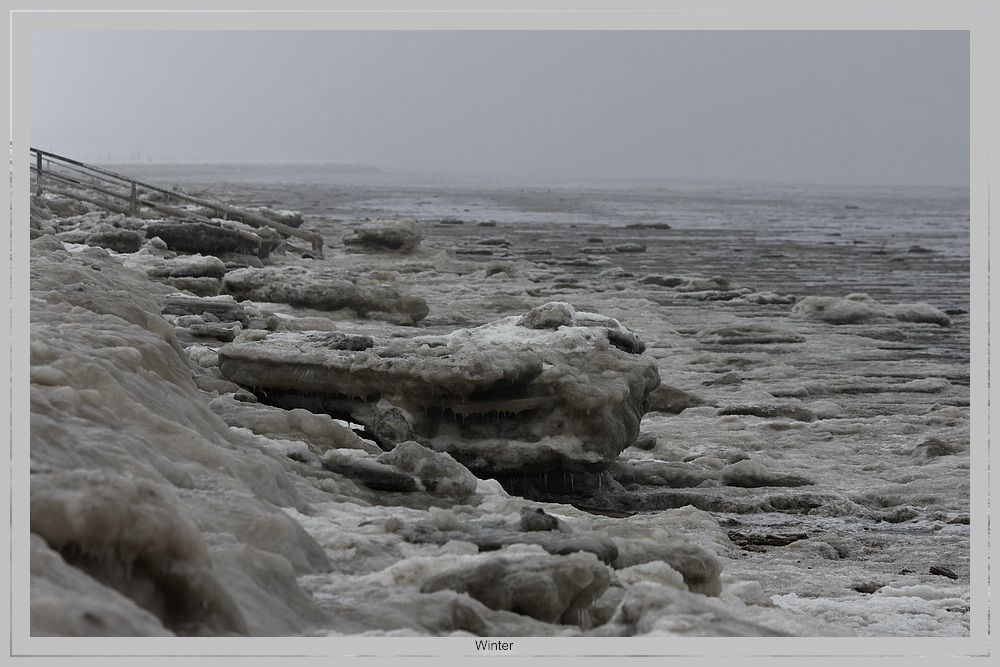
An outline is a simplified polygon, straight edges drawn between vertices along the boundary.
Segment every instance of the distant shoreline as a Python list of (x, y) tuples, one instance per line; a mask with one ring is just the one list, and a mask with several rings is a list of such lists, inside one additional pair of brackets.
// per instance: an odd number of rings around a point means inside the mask
[(90, 162), (95, 165), (108, 168), (113, 167), (141, 167), (145, 166), (157, 168), (166, 167), (266, 167), (284, 166), (291, 167), (301, 166), (314, 167), (321, 167), (353, 172), (382, 173), (381, 169), (369, 164), (317, 160), (315, 161), (301, 160), (285, 161), (281, 160), (263, 161), (246, 161), (230, 160), (208, 161), (98, 161)]
[(658, 187), (707, 188), (781, 188), (838, 192), (847, 194), (853, 191), (885, 190), (907, 192), (917, 190), (944, 192), (952, 191), (970, 193), (970, 187), (966, 185), (924, 184), (888, 184), (820, 183), (698, 177), (681, 177), (654, 175), (612, 175), (604, 176), (567, 174), (443, 172), (380, 168), (369, 164), (332, 161), (286, 160), (254, 161), (221, 160), (213, 161), (95, 161), (90, 164), (128, 174), (130, 169), (216, 169), (237, 168), (245, 170), (262, 170), (280, 168), (324, 169), (335, 173), (425, 179), (453, 179), (460, 182), (488, 182), (492, 184), (499, 182), (512, 186), (524, 186), (530, 184), (548, 187), (571, 186)]

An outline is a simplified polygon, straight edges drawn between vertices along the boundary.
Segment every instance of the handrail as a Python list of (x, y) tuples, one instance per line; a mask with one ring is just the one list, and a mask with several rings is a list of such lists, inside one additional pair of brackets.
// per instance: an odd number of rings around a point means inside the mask
[[(192, 196), (185, 193), (150, 184), (109, 170), (35, 148), (31, 148), (30, 153), (36, 157), (30, 171), (36, 175), (36, 194), (41, 194), (46, 173), (58, 180), (75, 183), (79, 187), (87, 188), (111, 196), (129, 201), (128, 214), (139, 215), (139, 204), (171, 215), (204, 219), (204, 216), (193, 214), (146, 200), (138, 196), (137, 187), (165, 194), (220, 213), (224, 217), (232, 217), (256, 226), (268, 226), (283, 234), (296, 237), (310, 242), (315, 253), (322, 257), (323, 237), (317, 233), (299, 229), (273, 220), (261, 214), (217, 201), (209, 200)], [(96, 186), (82, 183), (52, 170), (51, 165), (53, 161), (64, 168), (76, 171), (73, 167), (78, 167), (86, 173), (97, 174), (130, 186), (131, 191), (128, 196), (109, 192)], [(46, 171), (43, 167), (43, 159), (50, 162), (50, 169)], [(115, 212), (121, 212), (120, 207), (114, 206)], [(85, 200), (100, 205), (89, 199)]]

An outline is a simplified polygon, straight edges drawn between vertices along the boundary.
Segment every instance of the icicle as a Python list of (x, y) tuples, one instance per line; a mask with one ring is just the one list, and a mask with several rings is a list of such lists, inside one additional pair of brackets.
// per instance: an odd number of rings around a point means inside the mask
[(571, 492), (575, 492), (574, 479), (573, 473), (570, 473), (570, 478)]

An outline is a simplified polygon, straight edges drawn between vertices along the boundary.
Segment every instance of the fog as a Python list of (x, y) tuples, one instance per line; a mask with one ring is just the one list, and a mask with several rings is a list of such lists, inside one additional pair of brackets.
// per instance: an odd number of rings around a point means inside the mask
[(30, 42), (30, 137), (32, 146), (89, 161), (344, 161), (371, 165), (385, 171), (650, 178), (702, 178), (883, 185), (969, 185), (970, 108), (969, 33), (962, 31), (281, 31), (81, 31), (35, 31)]

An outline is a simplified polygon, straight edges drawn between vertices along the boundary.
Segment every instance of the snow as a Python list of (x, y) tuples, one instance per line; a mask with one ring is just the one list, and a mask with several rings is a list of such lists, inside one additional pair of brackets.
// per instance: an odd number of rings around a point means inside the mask
[[(322, 276), (357, 270), (392, 278), (429, 308), (420, 325), (326, 314), (278, 301), (276, 294), (215, 296), (205, 303), (239, 304), (249, 316), (277, 314), (278, 329), (250, 328), (230, 349), (267, 344), (277, 363), (328, 360), (307, 341), (310, 330), (374, 337), (381, 353), (350, 351), (348, 368), (407, 363), (440, 382), (433, 360), (477, 346), (476, 362), (502, 366), (501, 350), (536, 350), (542, 342), (587, 357), (592, 366), (570, 374), (550, 358), (526, 364), (550, 381), (566, 383), (581, 414), (631, 397), (628, 386), (599, 397), (593, 386), (620, 377), (621, 367), (597, 360), (603, 354), (639, 357), (669, 384), (701, 401), (675, 414), (646, 412), (635, 426), (652, 447), (616, 451), (615, 474), (566, 480), (583, 502), (619, 495), (631, 511), (590, 513), (561, 500), (530, 500), (513, 494), (496, 479), (478, 478), (455, 456), (403, 438), (390, 453), (350, 429), (361, 421), (317, 407), (263, 405), (216, 374), (227, 353), (218, 341), (180, 339), (177, 323), (160, 315), (161, 303), (173, 290), (145, 278), (159, 258), (114, 253), (42, 237), (33, 242), (31, 336), (31, 625), (38, 635), (300, 635), (376, 637), (562, 636), (967, 637), (971, 628), (970, 467), (971, 437), (966, 323), (934, 307), (948, 291), (831, 300), (824, 308), (850, 310), (849, 324), (835, 326), (810, 310), (819, 295), (789, 307), (787, 284), (745, 291), (736, 277), (699, 276), (691, 264), (675, 268), (683, 281), (639, 282), (667, 252), (644, 239), (648, 252), (621, 260), (622, 270), (595, 280), (596, 269), (508, 256), (515, 269), (488, 276), (483, 264), (442, 251), (442, 237), (429, 234), (406, 259), (342, 256), (292, 269), (320, 290)], [(523, 460), (519, 447), (556, 450), (583, 433), (551, 434), (517, 444), (500, 431), (483, 442)], [(411, 491), (372, 488), (358, 471), (368, 466), (413, 480)], [(522, 511), (540, 509), (559, 520), (557, 530), (521, 530)], [(496, 252), (518, 252), (539, 229), (510, 227)], [(490, 404), (515, 415), (533, 408), (524, 398), (495, 397)], [(640, 339), (647, 351), (632, 354), (610, 341), (608, 332)], [(483, 571), (511, 581), (502, 591), (482, 583)], [(444, 438), (462, 439), (459, 424), (440, 424)], [(575, 232), (563, 232), (551, 245), (572, 245)], [(517, 323), (538, 307), (535, 329)], [(178, 595), (173, 615), (163, 600)], [(454, 414), (475, 414), (457, 403)], [(670, 255), (677, 263), (702, 260)]]
[(949, 636), (962, 635), (968, 619), (968, 595), (953, 597), (959, 591), (938, 591), (926, 586), (909, 587), (916, 590), (892, 589), (884, 594), (881, 590), (870, 596), (861, 593), (845, 598), (806, 598), (794, 593), (772, 596), (775, 605), (785, 610), (809, 615), (824, 621), (832, 621), (852, 629), (860, 636)]

